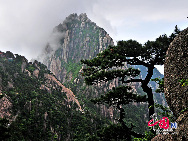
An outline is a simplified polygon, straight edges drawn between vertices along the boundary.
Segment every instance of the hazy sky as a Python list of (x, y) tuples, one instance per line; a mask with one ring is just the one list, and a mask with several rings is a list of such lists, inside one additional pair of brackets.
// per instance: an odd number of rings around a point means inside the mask
[[(31, 58), (36, 58), (49, 39), (49, 37), (54, 27), (63, 21), (69, 14), (76, 13), (78, 14), (83, 13), (87, 13), (88, 17), (99, 26), (105, 29), (114, 40), (115, 43), (118, 40), (123, 40), (134, 39), (141, 43), (143, 43), (149, 40), (153, 40), (160, 35), (165, 33), (168, 35), (173, 32), (175, 25), (177, 25), (181, 29), (186, 29), (188, 22), (188, 0), (158, 0), (156, 1), (148, 0), (82, 0), (0, 0), (0, 51), (11, 51), (15, 53), (23, 55), (30, 61)], [(163, 73), (163, 67), (161, 67), (159, 72)]]

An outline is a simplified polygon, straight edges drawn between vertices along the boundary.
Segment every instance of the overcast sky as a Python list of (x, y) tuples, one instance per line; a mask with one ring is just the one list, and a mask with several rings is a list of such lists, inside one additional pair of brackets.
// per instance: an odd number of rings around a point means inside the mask
[[(81, 0), (0, 0), (0, 51), (11, 51), (15, 54), (20, 54), (25, 56), (30, 61), (31, 58), (36, 58), (49, 39), (49, 37), (54, 27), (60, 23), (68, 16), (73, 13), (86, 13), (89, 18), (99, 26), (105, 29), (113, 39), (116, 44), (116, 40), (123, 40), (134, 39), (141, 43), (144, 43), (148, 40), (153, 40), (160, 35), (165, 33), (169, 36), (173, 31), (176, 24), (181, 30), (186, 28), (188, 24), (188, 0), (154, 0), (156, 1), (148, 0)], [(161, 73), (163, 73), (163, 67), (159, 68)]]

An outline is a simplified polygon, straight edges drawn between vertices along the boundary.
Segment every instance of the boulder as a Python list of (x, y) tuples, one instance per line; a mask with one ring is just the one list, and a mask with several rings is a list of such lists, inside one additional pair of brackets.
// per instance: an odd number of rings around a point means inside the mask
[(184, 79), (188, 79), (188, 28), (184, 30), (173, 40), (173, 41), (170, 45), (167, 51), (164, 66), (164, 90), (166, 99), (168, 104), (170, 108), (173, 112), (176, 117), (179, 117), (181, 113), (181, 111), (188, 107), (188, 86), (182, 86), (182, 85), (179, 81), (179, 80)]
[(163, 135), (159, 135), (152, 139), (152, 141), (156, 141), (161, 140), (170, 141), (174, 140), (175, 141), (184, 141), (188, 140), (188, 110), (187, 112), (188, 104), (188, 85), (182, 86), (182, 85), (179, 81), (179, 80), (184, 79), (188, 79), (188, 28), (187, 28), (181, 32), (173, 41), (170, 45), (166, 53), (166, 56), (164, 66), (164, 91), (166, 99), (167, 102), (170, 108), (177, 119), (176, 121), (177, 123), (177, 128), (174, 132), (176, 133), (174, 134)]

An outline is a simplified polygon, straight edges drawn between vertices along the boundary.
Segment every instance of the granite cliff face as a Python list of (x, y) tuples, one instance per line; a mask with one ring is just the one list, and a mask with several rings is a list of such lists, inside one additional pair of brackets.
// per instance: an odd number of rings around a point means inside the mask
[[(71, 14), (65, 19), (63, 23), (58, 25), (54, 29), (51, 37), (53, 41), (49, 41), (46, 46), (42, 55), (39, 59), (41, 59), (59, 80), (63, 83), (71, 82), (73, 83), (77, 83), (81, 80), (76, 77), (80, 77), (79, 73), (81, 72), (82, 67), (80, 64), (80, 59), (87, 59), (95, 57), (97, 54), (105, 49), (110, 45), (114, 45), (113, 40), (105, 30), (99, 27), (93, 22), (88, 18), (86, 14), (80, 14), (79, 16), (76, 14)], [(140, 78), (145, 78), (147, 71), (146, 67), (138, 66), (132, 66), (141, 70)], [(151, 78), (161, 77), (162, 79), (163, 75), (156, 69), (154, 69), (154, 76)], [(150, 82), (151, 87), (153, 88), (153, 93), (157, 86), (155, 82)], [(165, 106), (165, 102), (161, 95), (160, 101), (155, 101), (164, 104)], [(128, 64), (125, 68), (130, 67)]]
[(54, 42), (49, 42), (45, 48), (44, 54), (44, 64), (46, 64), (49, 69), (54, 73), (57, 78), (63, 82), (72, 80), (72, 78), (76, 79), (70, 71), (70, 69), (77, 69), (77, 74), (81, 68), (80, 65), (70, 67), (70, 65), (74, 63), (79, 64), (81, 59), (90, 58), (94, 57), (95, 56), (100, 52), (110, 45), (114, 45), (112, 38), (103, 29), (99, 27), (89, 19), (88, 18), (86, 14), (80, 14), (79, 16), (76, 14), (72, 14), (66, 18), (62, 24), (60, 24), (54, 28), (54, 30), (52, 34), (52, 38), (57, 38), (56, 43), (54, 46)]
[[(181, 111), (186, 108), (188, 107), (188, 86), (183, 87), (179, 80), (188, 78), (188, 32), (188, 28), (184, 30), (174, 39), (174, 40), (169, 47), (166, 54), (167, 54), (165, 61), (165, 70), (164, 68), (165, 74), (164, 80), (165, 88), (165, 96), (169, 105), (173, 112), (176, 117), (180, 116)], [(181, 99), (176, 99), (179, 98)]]
[(64, 86), (65, 85), (61, 85), (63, 84), (59, 82), (60, 81), (56, 79), (54, 75), (45, 73), (44, 76), (47, 80), (45, 81), (47, 82), (46, 85), (41, 85), (41, 89), (45, 89), (49, 91), (50, 93), (50, 88), (55, 87), (51, 84), (53, 83), (59, 87), (61, 88), (61, 92), (64, 93), (62, 92), (66, 93), (67, 99), (65, 100), (69, 103), (70, 102), (75, 102), (77, 105), (80, 111), (83, 111), (80, 105), (78, 100), (76, 98), (72, 91)]
[(181, 32), (173, 41), (170, 45), (166, 53), (166, 55), (164, 67), (164, 90), (166, 99), (169, 106), (175, 116), (177, 120), (174, 122), (177, 122), (177, 128), (174, 132), (176, 133), (164, 135), (159, 135), (152, 139), (152, 141), (164, 141), (162, 140), (169, 141), (187, 141), (188, 139), (188, 108), (188, 85), (183, 86), (179, 81), (179, 80), (186, 79), (188, 78), (188, 28), (187, 28)]
[(165, 75), (164, 80), (164, 84), (165, 96), (169, 105), (170, 108), (174, 114), (177, 118), (176, 123), (177, 121), (178, 127), (176, 131), (178, 136), (173, 136), (173, 139), (178, 141), (183, 140), (188, 140), (188, 89), (188, 85), (182, 86), (182, 84), (178, 81), (184, 79), (188, 79), (188, 28), (187, 28), (181, 32), (174, 40), (170, 45), (168, 49), (166, 54), (167, 54), (165, 61), (164, 67)]

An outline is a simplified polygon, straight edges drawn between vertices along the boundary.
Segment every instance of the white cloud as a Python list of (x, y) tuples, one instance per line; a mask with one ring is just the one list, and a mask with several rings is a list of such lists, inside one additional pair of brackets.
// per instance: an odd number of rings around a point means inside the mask
[(119, 0), (115, 1), (109, 0), (81, 0), (77, 1), (73, 0), (26, 0), (0, 0), (0, 50), (5, 51), (9, 50), (15, 53), (21, 54), (26, 56), (30, 60), (32, 57), (35, 58), (46, 44), (51, 33), (54, 27), (60, 23), (68, 16), (73, 13), (87, 13), (88, 17), (94, 22), (98, 25), (106, 30), (114, 40), (114, 43), (117, 40), (123, 40), (134, 39), (142, 43), (148, 40), (153, 40), (161, 34), (167, 33), (171, 33), (177, 24), (183, 30), (187, 25), (188, 20), (187, 18), (188, 8), (187, 10), (188, 1), (186, 0), (175, 1), (169, 0), (164, 1), (164, 0), (153, 1), (149, 0)]
[[(87, 9), (91, 9), (92, 4), (96, 1), (88, 2), (85, 0), (81, 2), (79, 1), (67, 0), (61, 1), (63, 0), (58, 0), (54, 1), (50, 0), (42, 0), (38, 1), (28, 0), (22, 0), (12, 1), (8, 0), (4, 1), (0, 0), (0, 50), (5, 51), (9, 50), (15, 53), (21, 54), (26, 56), (29, 60), (33, 57), (35, 57), (39, 54), (42, 49), (46, 44), (51, 33), (54, 27), (60, 23), (68, 16), (73, 13), (82, 13), (87, 11)], [(90, 4), (91, 6), (87, 5)]]
[(155, 65), (155, 69), (156, 67), (158, 69), (160, 73), (164, 75), (164, 65)]

